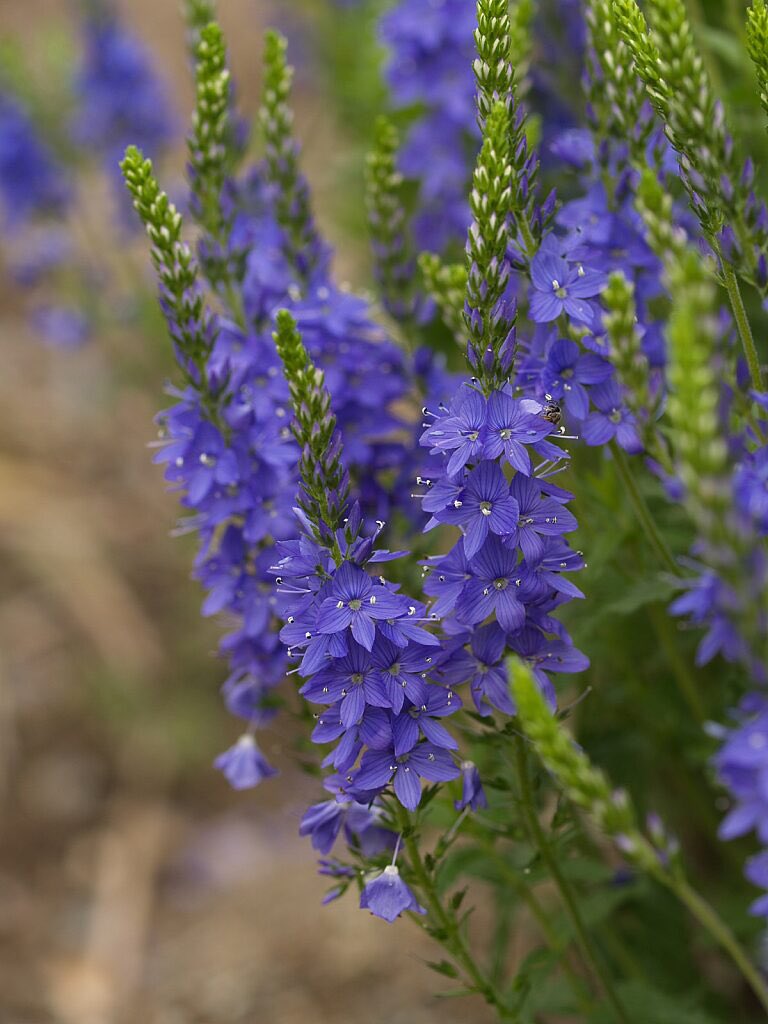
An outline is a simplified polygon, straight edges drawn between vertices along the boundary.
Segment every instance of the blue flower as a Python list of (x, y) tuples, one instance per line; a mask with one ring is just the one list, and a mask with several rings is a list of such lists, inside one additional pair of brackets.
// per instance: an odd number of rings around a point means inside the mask
[(406, 911), (422, 914), (426, 914), (426, 910), (419, 904), (410, 888), (402, 879), (396, 865), (388, 865), (384, 870), (366, 883), (360, 896), (360, 908), (369, 910), (374, 915), (390, 923)]
[(456, 604), (456, 617), (460, 622), (472, 625), (482, 622), (491, 614), (495, 614), (503, 630), (513, 633), (523, 627), (525, 620), (525, 608), (519, 598), (520, 575), (517, 553), (512, 546), (508, 546), (496, 537), (490, 536), (478, 552), (471, 556), (469, 570), (472, 577), (465, 585)]
[(499, 391), (491, 394), (488, 401), (486, 424), (483, 438), (484, 454), (487, 459), (498, 459), (503, 456), (510, 466), (521, 473), (527, 475), (531, 474), (531, 462), (526, 446), (530, 445), (536, 450), (537, 446), (553, 429), (553, 424), (531, 411), (524, 401), (517, 400), (505, 392)]
[[(518, 528), (513, 540), (520, 546), (527, 563), (534, 564), (541, 556), (544, 549), (544, 537), (552, 537), (562, 535), (576, 530), (578, 525), (574, 516), (562, 503), (544, 494), (542, 485), (537, 479), (516, 475), (511, 482), (510, 491), (519, 505), (519, 517)], [(505, 543), (509, 544), (513, 542), (509, 538)]]
[(422, 735), (434, 746), (447, 750), (458, 750), (458, 743), (436, 719), (454, 714), (462, 707), (462, 702), (456, 693), (448, 687), (431, 685), (426, 688), (425, 697), (417, 704), (411, 704), (393, 719), (392, 728), (395, 754), (399, 756), (413, 750)]
[(278, 771), (270, 766), (259, 749), (253, 736), (249, 733), (244, 733), (232, 747), (217, 757), (214, 762), (214, 766), (221, 771), (234, 789), (245, 789), (255, 786), (263, 779), (276, 775)]
[(484, 809), (488, 807), (488, 803), (477, 766), (471, 760), (461, 762), (462, 794), (460, 800), (454, 802), (455, 809), (460, 812), (468, 807), (473, 811)]
[(588, 415), (582, 427), (582, 436), (586, 444), (592, 446), (604, 445), (615, 438), (620, 447), (630, 453), (638, 453), (644, 449), (637, 429), (635, 417), (631, 414), (624, 403), (620, 387), (614, 378), (594, 386), (591, 392), (591, 398), (597, 410)]
[(479, 550), (489, 533), (507, 537), (516, 531), (519, 514), (518, 504), (510, 495), (509, 485), (497, 463), (483, 460), (468, 476), (460, 497), (449, 508), (437, 513), (435, 520), (462, 526), (464, 531), (464, 546), (467, 557), (471, 558)]
[(554, 399), (565, 399), (569, 411), (579, 419), (584, 419), (589, 411), (589, 394), (585, 386), (603, 383), (611, 377), (613, 371), (609, 362), (592, 353), (583, 353), (575, 342), (565, 339), (557, 339), (549, 350), (546, 363), (541, 374), (541, 385), (544, 391)]
[(394, 778), (394, 792), (401, 804), (409, 810), (415, 810), (421, 799), (421, 778), (433, 782), (450, 781), (460, 774), (449, 752), (428, 742), (423, 742), (410, 751), (397, 755), (393, 747), (386, 750), (368, 750), (363, 756), (359, 768), (353, 777), (354, 790), (364, 792), (379, 792)]
[(451, 414), (439, 417), (424, 432), (419, 443), (432, 445), (432, 453), (452, 452), (445, 471), (450, 475), (455, 474), (470, 462), (476, 462), (483, 453), (483, 444), (481, 436), (485, 422), (486, 402), (482, 395), (470, 387), (463, 387), (452, 406)]
[(495, 621), (474, 631), (468, 639), (469, 651), (462, 645), (448, 657), (441, 666), (440, 677), (452, 687), (469, 681), (471, 693), (478, 713), (483, 716), (491, 715), (493, 708), (510, 715), (515, 714), (515, 705), (511, 698), (506, 670), (503, 661), (507, 645), (506, 634)]
[(344, 562), (335, 574), (326, 597), (318, 609), (317, 629), (320, 634), (340, 634), (350, 628), (354, 638), (368, 651), (372, 650), (376, 634), (375, 625), (377, 621), (390, 618), (395, 619), (408, 613), (409, 604), (407, 598), (396, 594), (380, 584), (375, 584), (366, 572), (349, 562)]
[(26, 221), (39, 214), (61, 212), (70, 197), (70, 191), (63, 168), (58, 165), (53, 155), (39, 137), (32, 122), (17, 101), (8, 94), (0, 92), (0, 195), (6, 220), (12, 226)]
[(547, 323), (555, 320), (564, 312), (575, 322), (595, 329), (599, 324), (599, 306), (591, 300), (600, 293), (606, 283), (606, 277), (602, 272), (585, 268), (581, 263), (571, 265), (563, 258), (542, 249), (531, 260), (531, 289), (529, 293), (529, 316), (537, 323)]

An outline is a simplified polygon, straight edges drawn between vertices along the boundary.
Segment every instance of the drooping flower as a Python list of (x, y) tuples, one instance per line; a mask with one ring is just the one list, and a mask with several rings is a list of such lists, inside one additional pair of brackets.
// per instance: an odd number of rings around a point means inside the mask
[(360, 897), (360, 909), (368, 909), (373, 915), (391, 923), (404, 912), (408, 911), (420, 914), (426, 914), (426, 909), (420, 905), (412, 891), (402, 878), (396, 865), (391, 864), (365, 884)]
[(260, 750), (253, 735), (245, 732), (231, 748), (217, 757), (214, 762), (214, 766), (221, 771), (234, 789), (245, 789), (255, 786), (263, 779), (276, 775), (277, 771), (266, 760)]

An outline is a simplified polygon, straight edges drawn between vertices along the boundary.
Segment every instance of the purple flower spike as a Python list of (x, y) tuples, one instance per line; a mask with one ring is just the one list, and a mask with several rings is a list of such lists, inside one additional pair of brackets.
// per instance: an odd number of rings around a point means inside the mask
[(391, 923), (405, 911), (409, 911), (420, 914), (426, 914), (426, 910), (418, 902), (411, 889), (402, 879), (396, 865), (388, 865), (383, 872), (366, 883), (361, 894), (360, 908), (369, 910), (373, 915)]

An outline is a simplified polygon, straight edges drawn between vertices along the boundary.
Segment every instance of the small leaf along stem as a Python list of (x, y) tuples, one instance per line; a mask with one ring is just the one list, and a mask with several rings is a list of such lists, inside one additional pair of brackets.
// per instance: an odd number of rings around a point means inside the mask
[(422, 858), (410, 814), (407, 810), (397, 804), (398, 825), (403, 835), (403, 846), (408, 857), (413, 874), (425, 903), (434, 927), (430, 931), (431, 936), (439, 941), (461, 966), (471, 987), (484, 997), (487, 1003), (494, 1007), (500, 1021), (519, 1022), (519, 1015), (507, 1005), (498, 989), (483, 972), (472, 955), (461, 933), (461, 927), (454, 911), (447, 910), (440, 899), (433, 877)]

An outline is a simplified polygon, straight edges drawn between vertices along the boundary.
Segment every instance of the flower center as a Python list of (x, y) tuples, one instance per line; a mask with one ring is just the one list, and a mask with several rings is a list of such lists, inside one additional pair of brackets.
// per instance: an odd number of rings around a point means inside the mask
[(399, 675), (400, 671), (400, 662), (395, 662), (389, 667), (388, 672), (393, 676)]
[(358, 685), (362, 683), (364, 678), (362, 674), (358, 672), (351, 675), (350, 680), (352, 683)]
[(471, 431), (467, 436), (469, 440), (473, 442), (477, 441), (479, 436), (479, 432), (477, 431)]
[(615, 424), (619, 424), (621, 421), (621, 410), (615, 408), (610, 411), (609, 417), (610, 421)]
[(351, 611), (356, 612), (360, 610), (362, 606), (362, 601), (359, 599), (354, 599), (349, 602), (348, 606)]
[(503, 591), (507, 588), (509, 584), (509, 580), (506, 578), (496, 578), (493, 584), (495, 588), (499, 591)]
[(503, 428), (500, 432), (500, 438), (505, 441), (511, 438), (512, 432), (510, 428)]
[(484, 516), (490, 516), (492, 512), (492, 503), (487, 501), (482, 501), (479, 506), (481, 511)]

